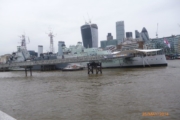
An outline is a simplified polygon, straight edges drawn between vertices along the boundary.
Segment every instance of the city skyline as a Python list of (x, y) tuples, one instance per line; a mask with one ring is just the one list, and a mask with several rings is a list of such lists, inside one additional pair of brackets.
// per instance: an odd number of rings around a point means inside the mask
[[(158, 22), (158, 37), (163, 37), (180, 34), (179, 19), (180, 19), (179, 14), (180, 9), (179, 7), (180, 1), (176, 0), (168, 1), (170, 0), (148, 1), (139, 0), (133, 1), (121, 1), (117, 0), (111, 1), (101, 1), (103, 0), (95, 1), (94, 0), (88, 1), (84, 1), (80, 0), (74, 1), (64, 1), (52, 0), (50, 3), (48, 0), (30, 1), (16, 0), (18, 1), (6, 0), (1, 0), (0, 5), (0, 42), (1, 40), (0, 49), (0, 56), (7, 53), (11, 54), (12, 52), (17, 50), (17, 48), (20, 44), (20, 36), (25, 33), (27, 41), (28, 36), (30, 40), (30, 44), (27, 44), (27, 50), (33, 50), (38, 51), (38, 45), (43, 45), (44, 52), (50, 51), (50, 39), (46, 33), (50, 33), (49, 28), (55, 34), (54, 41), (55, 52), (59, 51), (58, 50), (58, 41), (64, 41), (67, 46), (72, 45), (76, 45), (78, 41), (82, 41), (81, 33), (80, 28), (85, 22), (84, 17), (88, 23), (90, 17), (92, 23), (97, 24), (98, 28), (98, 35), (99, 47), (101, 39), (106, 41), (107, 33), (111, 33), (115, 40), (116, 32), (116, 21), (124, 21), (125, 27), (125, 32), (131, 32), (135, 35), (134, 31), (136, 30), (141, 31), (144, 26), (147, 30), (150, 38), (156, 38), (157, 26)], [(88, 2), (88, 4), (84, 3)]]

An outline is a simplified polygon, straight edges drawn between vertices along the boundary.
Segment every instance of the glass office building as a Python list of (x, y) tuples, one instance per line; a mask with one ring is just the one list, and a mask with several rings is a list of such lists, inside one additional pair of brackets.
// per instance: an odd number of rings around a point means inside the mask
[(85, 48), (97, 48), (98, 46), (98, 28), (96, 24), (89, 24), (88, 22), (88, 24), (81, 26), (81, 33), (82, 37), (83, 45)]
[[(180, 35), (175, 35), (177, 36), (172, 36), (160, 38), (155, 38), (150, 40), (148, 44), (150, 45), (155, 49), (163, 49), (166, 55), (174, 54), (175, 55), (180, 54)], [(170, 44), (170, 49), (169, 47), (165, 42), (164, 44), (164, 40), (167, 40)]]
[(126, 38), (133, 38), (133, 33), (131, 32), (126, 32)]
[(116, 39), (118, 40), (118, 44), (122, 43), (124, 38), (125, 38), (125, 32), (124, 25), (124, 21), (119, 21), (117, 22), (116, 23)]
[(115, 40), (107, 40), (101, 41), (101, 48), (103, 48), (103, 49), (107, 47), (108, 46), (112, 45), (117, 46), (118, 45), (118, 41), (114, 39)]
[(139, 32), (137, 31), (139, 30), (135, 30), (135, 38), (141, 38), (141, 36)]
[(148, 32), (144, 26), (141, 33), (141, 37), (143, 41), (147, 42), (149, 40), (149, 36)]

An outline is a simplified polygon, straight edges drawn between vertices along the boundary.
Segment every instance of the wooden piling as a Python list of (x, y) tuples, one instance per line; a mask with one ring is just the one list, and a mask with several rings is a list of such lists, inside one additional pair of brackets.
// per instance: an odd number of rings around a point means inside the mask
[(91, 63), (87, 63), (88, 73), (88, 74), (92, 73), (93, 75), (93, 65), (92, 67)]
[(32, 76), (32, 67), (27, 67), (27, 66), (23, 69), (25, 69), (25, 75), (27, 78), (28, 73), (27, 75), (28, 69), (30, 72), (30, 76)]
[(30, 76), (32, 76), (32, 67), (30, 67)]
[(96, 74), (98, 74), (100, 72), (102, 75), (102, 68), (101, 63), (97, 63), (96, 70)]
[(102, 64), (98, 62), (98, 63), (93, 62), (91, 63), (87, 63), (88, 73), (88, 74), (92, 73), (93, 75), (93, 69), (96, 69), (96, 74), (98, 74), (100, 72), (102, 75)]

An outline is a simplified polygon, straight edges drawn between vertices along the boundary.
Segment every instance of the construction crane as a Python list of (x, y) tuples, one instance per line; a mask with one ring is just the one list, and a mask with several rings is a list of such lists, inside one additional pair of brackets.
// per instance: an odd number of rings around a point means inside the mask
[(156, 34), (156, 38), (158, 38), (158, 22), (157, 24), (157, 29)]

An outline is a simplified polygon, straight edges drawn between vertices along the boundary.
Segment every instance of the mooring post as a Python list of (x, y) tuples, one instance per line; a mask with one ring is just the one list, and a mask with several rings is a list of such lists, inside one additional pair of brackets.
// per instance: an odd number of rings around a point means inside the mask
[(25, 66), (25, 74), (27, 78), (27, 70)]
[(102, 75), (102, 63), (100, 63), (100, 71)]
[(88, 74), (92, 73), (93, 75), (93, 67), (92, 63), (87, 63), (88, 73)]
[(96, 67), (95, 65), (96, 70), (96, 74), (98, 74), (99, 70), (99, 63), (96, 63)]
[(89, 69), (90, 66), (89, 63), (87, 63), (88, 73), (89, 74), (90, 70), (89, 72), (90, 67)]
[(96, 63), (96, 74), (98, 74), (100, 72), (102, 75), (102, 67), (101, 63)]
[(93, 75), (93, 71), (94, 67), (95, 66), (91, 65), (91, 71)]
[(30, 76), (32, 76), (32, 68), (30, 66)]

